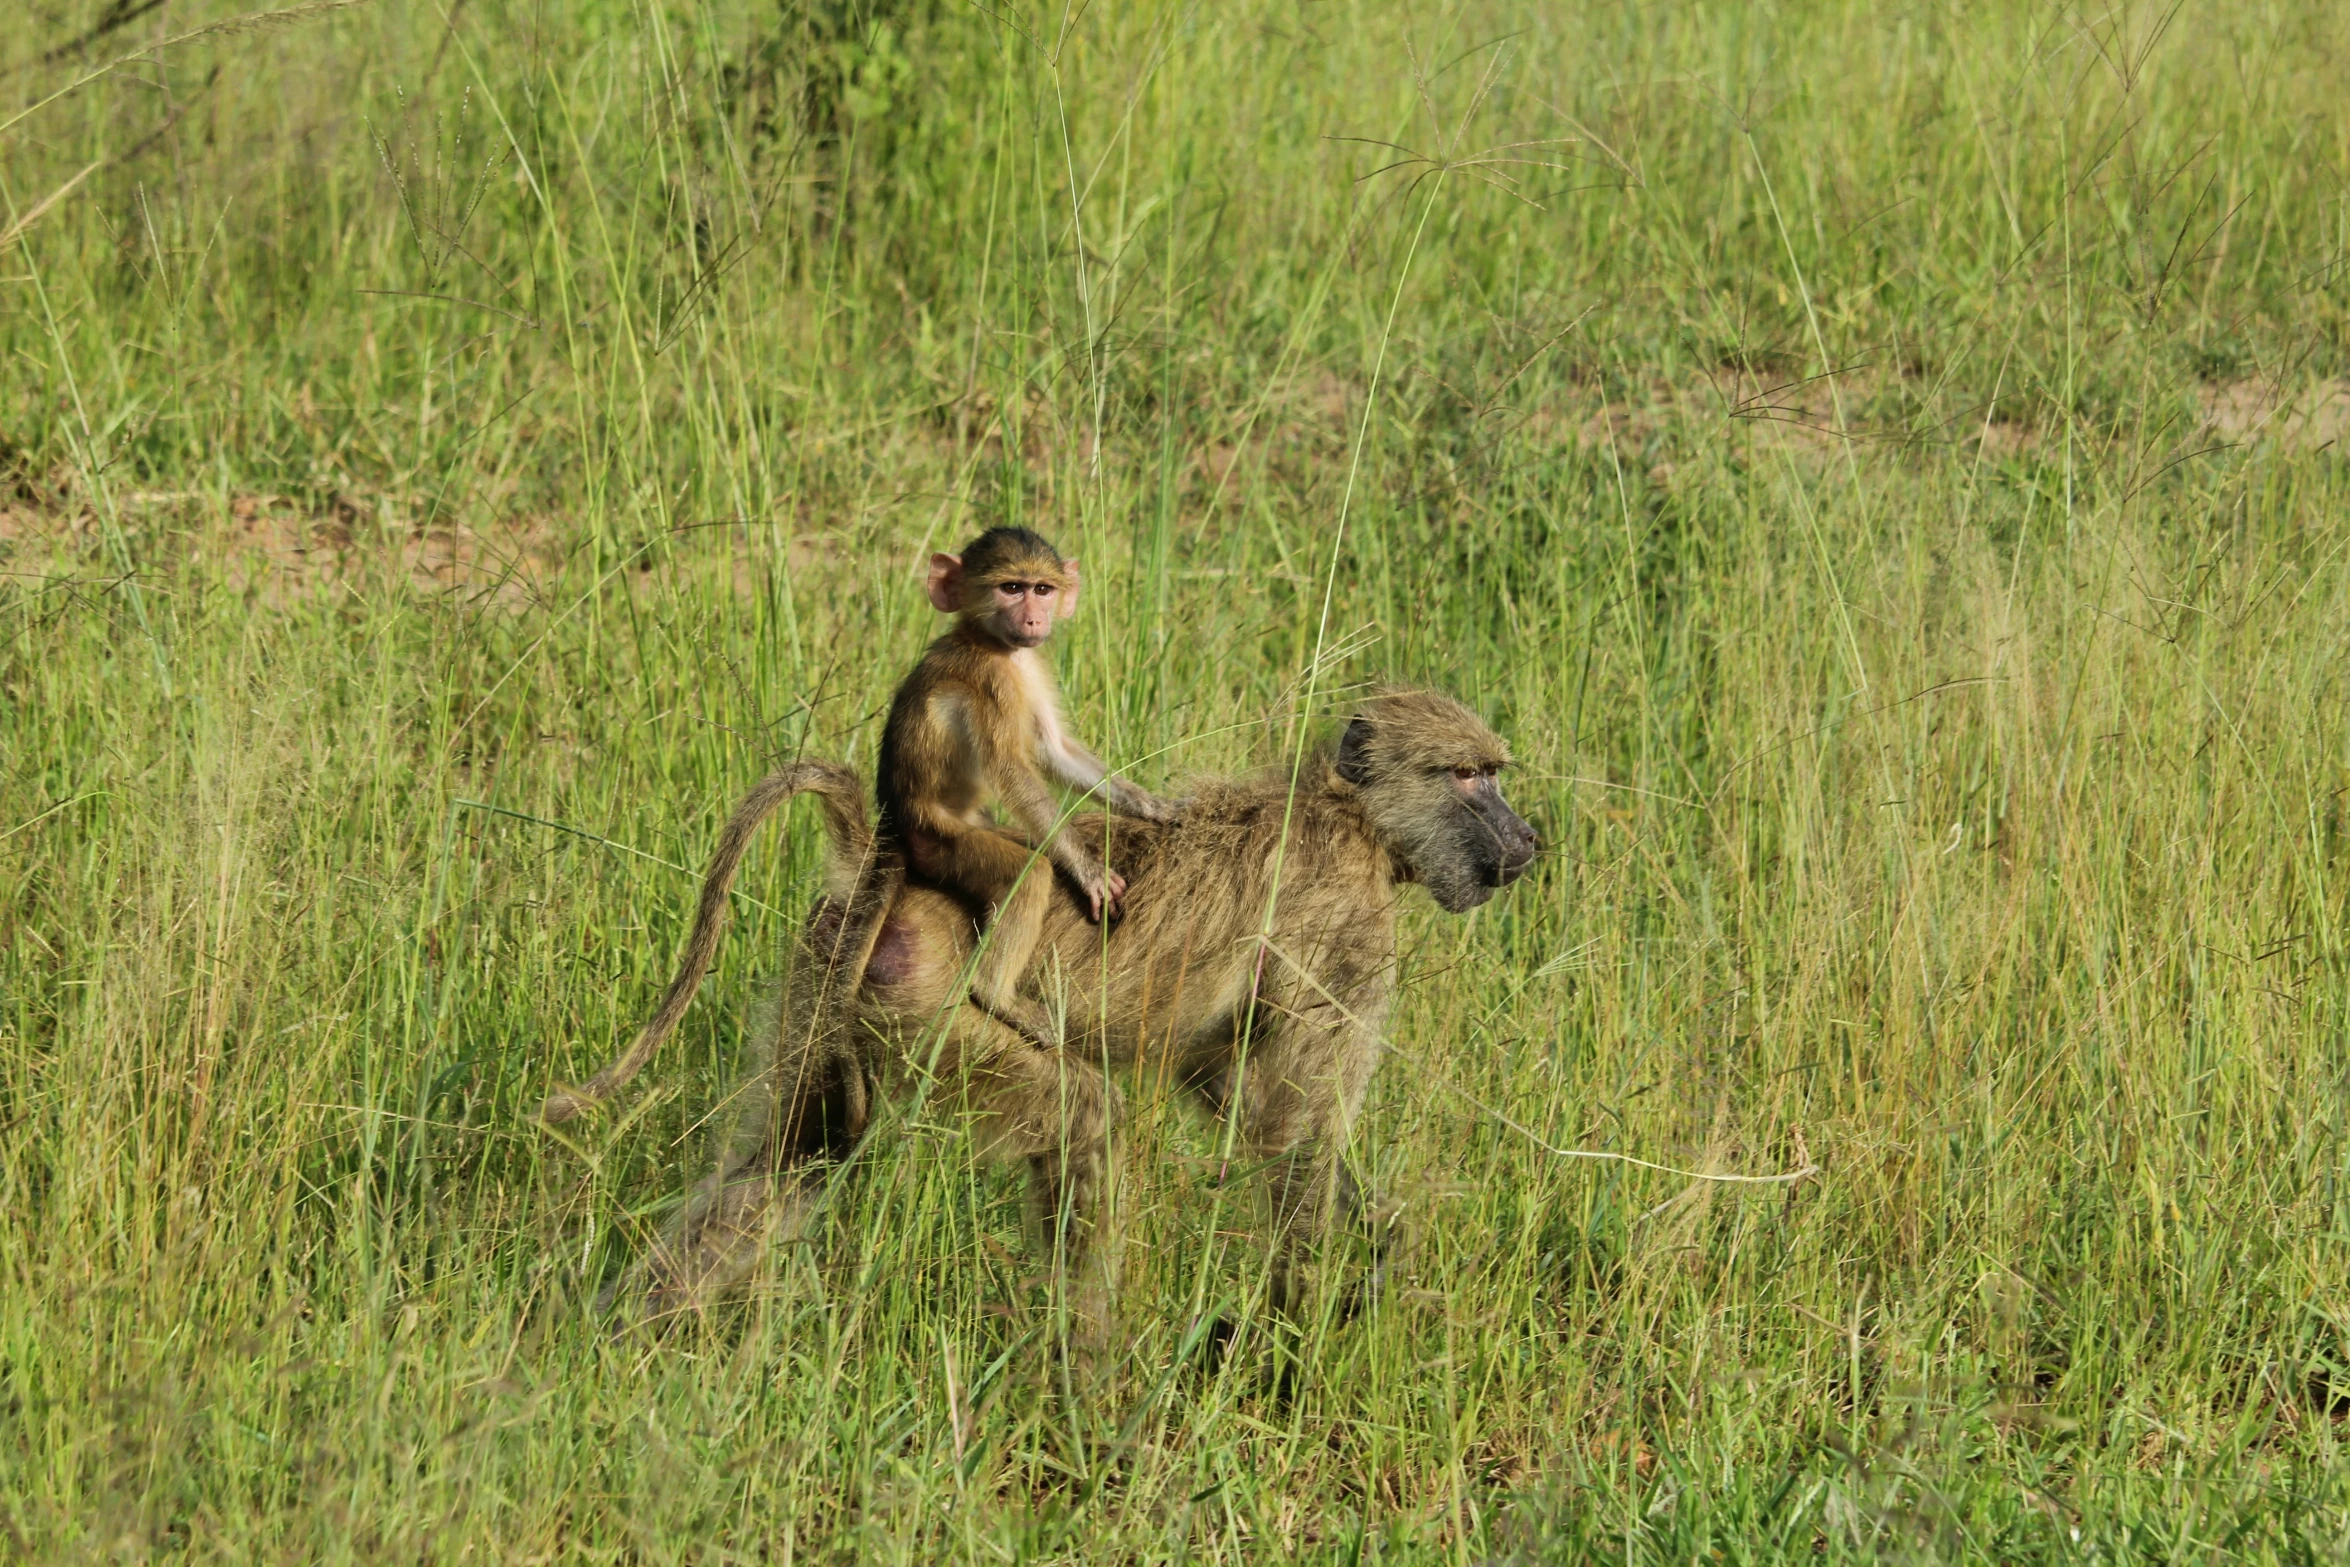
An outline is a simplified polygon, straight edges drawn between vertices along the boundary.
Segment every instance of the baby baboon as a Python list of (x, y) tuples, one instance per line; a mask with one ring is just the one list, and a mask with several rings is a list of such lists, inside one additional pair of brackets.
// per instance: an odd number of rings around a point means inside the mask
[[(912, 884), (892, 888), (865, 957), (849, 1027), (808, 1030), (789, 996), (766, 1016), (756, 1059), (767, 1080), (727, 1157), (624, 1286), (653, 1314), (701, 1304), (749, 1269), (762, 1238), (779, 1231), (821, 1173), (821, 1157), (861, 1131), (868, 1092), (922, 1068), (959, 1087), (991, 1155), (1027, 1159), (1042, 1212), (1066, 1217), (1066, 1260), (1076, 1263), (1091, 1239), (1117, 1096), (1094, 1066), (1103, 1059), (1187, 1085), (1211, 1112), (1233, 1116), (1244, 1150), (1268, 1169), (1276, 1214), (1275, 1303), (1297, 1308), (1305, 1250), (1327, 1222), (1360, 1206), (1340, 1156), (1378, 1053), (1379, 1032), (1395, 982), (1395, 915), (1401, 884), (1419, 882), (1447, 912), (1471, 910), (1526, 871), (1539, 844), (1497, 786), (1507, 747), (1465, 707), (1435, 692), (1394, 691), (1362, 703), (1334, 751), (1304, 769), (1293, 796), (1285, 772), (1207, 785), (1174, 823), (1121, 825), (1119, 846), (1130, 871), (1126, 917), (1105, 933), (1066, 890), (1047, 904), (1037, 951), (1066, 980), (1073, 1036), (1064, 1049), (1043, 1049), (964, 1002), (956, 987), (974, 941), (970, 917), (948, 894)], [(1086, 847), (1098, 846), (1108, 824), (1096, 814), (1070, 824)], [(839, 856), (855, 856), (862, 840), (828, 812)], [(825, 904), (807, 939), (821, 952), (833, 905)]]
[[(995, 527), (984, 532), (959, 555), (933, 555), (927, 592), (935, 609), (956, 616), (954, 628), (934, 642), (895, 693), (881, 745), (877, 781), (881, 841), (901, 853), (911, 878), (966, 898), (991, 925), (971, 993), (983, 1008), (1042, 1047), (1055, 1044), (1050, 1013), (1018, 992), (1052, 893), (1053, 865), (1071, 877), (1094, 917), (1115, 917), (1126, 882), (1062, 828), (1048, 776), (1078, 790), (1096, 792), (1116, 812), (1153, 821), (1170, 819), (1171, 808), (1110, 770), (1066, 730), (1048, 667), (1036, 652), (1078, 600), (1078, 565), (1026, 528)], [(991, 801), (1001, 801), (1035, 846), (996, 829), (984, 813)]]

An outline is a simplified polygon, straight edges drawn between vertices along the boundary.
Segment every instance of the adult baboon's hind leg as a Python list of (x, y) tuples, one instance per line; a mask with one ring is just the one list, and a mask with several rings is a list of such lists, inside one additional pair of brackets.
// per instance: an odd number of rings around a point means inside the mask
[(779, 985), (754, 1020), (752, 1062), (741, 1083), (732, 1134), (713, 1171), (696, 1185), (648, 1252), (599, 1303), (607, 1310), (616, 1297), (628, 1301), (641, 1321), (657, 1322), (704, 1310), (748, 1277), (771, 1242), (797, 1238), (808, 1209), (821, 1192), (829, 1163), (846, 1155), (865, 1126), (869, 1110), (867, 1073), (846, 1046), (846, 1009), (808, 995), (805, 985)]

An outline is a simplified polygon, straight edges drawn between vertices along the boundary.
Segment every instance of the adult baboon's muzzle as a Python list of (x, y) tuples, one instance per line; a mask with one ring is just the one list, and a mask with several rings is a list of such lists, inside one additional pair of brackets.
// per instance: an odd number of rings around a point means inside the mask
[(1488, 885), (1497, 887), (1507, 886), (1521, 877), (1531, 865), (1540, 847), (1539, 837), (1530, 824), (1497, 797), (1479, 804), (1478, 813), (1491, 831), (1498, 855), (1488, 870)]
[(1526, 833), (1522, 849), (1506, 857), (1500, 869), (1499, 885), (1506, 886), (1521, 878), (1531, 866), (1539, 850), (1540, 844), (1539, 837), (1529, 828)]

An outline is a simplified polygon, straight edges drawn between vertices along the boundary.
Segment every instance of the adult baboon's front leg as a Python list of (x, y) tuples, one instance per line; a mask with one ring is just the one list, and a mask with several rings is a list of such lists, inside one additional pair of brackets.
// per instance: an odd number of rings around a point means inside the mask
[(1256, 1005), (1241, 1081), (1242, 1134), (1266, 1169), (1273, 1214), (1271, 1305), (1294, 1318), (1303, 1314), (1314, 1254), (1325, 1236), (1364, 1224), (1368, 1217), (1361, 1191), (1343, 1163), (1347, 1139), (1376, 1059), (1378, 1032), (1387, 1002), (1386, 970), (1353, 971), (1339, 961), (1328, 975), (1296, 970), (1275, 975), (1278, 960), (1269, 966)]

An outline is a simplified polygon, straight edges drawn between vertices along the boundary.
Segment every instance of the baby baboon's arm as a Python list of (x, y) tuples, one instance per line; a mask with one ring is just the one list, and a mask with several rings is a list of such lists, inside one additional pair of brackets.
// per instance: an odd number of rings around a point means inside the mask
[(1046, 763), (1057, 778), (1071, 788), (1099, 795), (1115, 813), (1152, 821), (1172, 821), (1176, 816), (1175, 808), (1120, 775), (1110, 772), (1102, 760), (1075, 739), (1062, 735), (1046, 747)]

